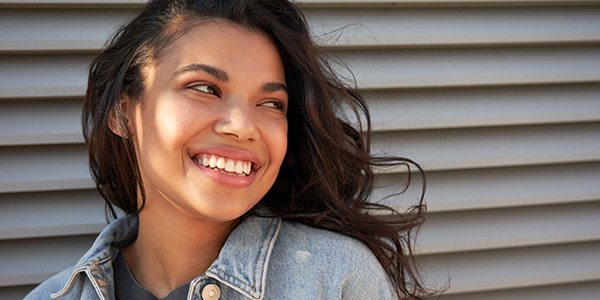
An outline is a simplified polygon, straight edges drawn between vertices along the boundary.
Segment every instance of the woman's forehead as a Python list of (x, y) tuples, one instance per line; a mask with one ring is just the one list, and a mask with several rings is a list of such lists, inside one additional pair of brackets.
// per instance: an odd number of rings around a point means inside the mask
[(175, 77), (186, 76), (201, 73), (205, 73), (220, 81), (234, 81), (239, 80), (265, 82), (279, 82), (285, 85), (285, 74), (282, 61), (277, 48), (266, 35), (258, 33), (228, 22), (210, 22), (196, 26), (174, 41), (160, 59), (148, 64), (145, 72), (147, 83), (157, 80), (171, 80)]
[(173, 46), (183, 39), (189, 40), (195, 37), (209, 35), (215, 38), (219, 38), (218, 34), (211, 34), (217, 32), (221, 32), (233, 29), (239, 32), (253, 33), (264, 37), (271, 40), (269, 36), (261, 30), (242, 25), (232, 21), (220, 18), (183, 15), (174, 18), (166, 25), (164, 29), (159, 35), (151, 50), (153, 58), (158, 61), (169, 54), (173, 50)]

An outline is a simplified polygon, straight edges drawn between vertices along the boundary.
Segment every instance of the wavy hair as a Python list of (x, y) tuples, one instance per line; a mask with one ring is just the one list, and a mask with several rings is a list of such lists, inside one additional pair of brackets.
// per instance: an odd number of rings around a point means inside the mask
[[(370, 152), (371, 123), (367, 104), (355, 90), (341, 81), (311, 38), (304, 15), (295, 4), (284, 0), (154, 0), (148, 2), (141, 14), (120, 29), (108, 43), (107, 48), (94, 59), (91, 65), (83, 111), (83, 132), (89, 151), (90, 171), (100, 193), (107, 202), (107, 215), (116, 217), (114, 205), (128, 214), (138, 214), (145, 202), (145, 194), (135, 153), (119, 103), (124, 95), (137, 100), (143, 93), (143, 69), (151, 60), (160, 59), (171, 43), (193, 27), (206, 21), (223, 20), (266, 34), (278, 49), (283, 63), (289, 91), (288, 130), (288, 151), (274, 185), (257, 206), (268, 207), (269, 217), (278, 217), (337, 232), (358, 239), (370, 248), (381, 264), (401, 299), (420, 299), (429, 292), (418, 275), (413, 253), (415, 233), (423, 222), (426, 209), (423, 200), (425, 181), (423, 170), (408, 158), (372, 156)], [(387, 206), (368, 201), (374, 186), (374, 168), (400, 165), (416, 167), (423, 181), (423, 192), (416, 204), (402, 214)], [(115, 134), (109, 128), (110, 119), (116, 119), (118, 128), (126, 133), (125, 138)], [(354, 118), (350, 121), (340, 115), (340, 107), (348, 108)], [(377, 217), (382, 211), (394, 217), (388, 218)], [(257, 209), (248, 213), (259, 214)]]

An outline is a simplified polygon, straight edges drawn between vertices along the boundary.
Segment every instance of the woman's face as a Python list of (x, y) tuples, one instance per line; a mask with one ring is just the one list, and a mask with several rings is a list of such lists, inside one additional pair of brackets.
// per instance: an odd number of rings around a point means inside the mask
[(287, 124), (286, 113), (288, 97), (283, 66), (277, 49), (266, 36), (225, 22), (217, 21), (196, 26), (168, 47), (163, 56), (144, 70), (145, 93), (139, 101), (129, 101), (126, 111), (147, 199), (146, 208), (159, 207), (164, 211), (172, 208), (193, 217), (211, 221), (229, 221), (237, 218), (249, 210), (264, 196), (274, 183), (287, 150)]

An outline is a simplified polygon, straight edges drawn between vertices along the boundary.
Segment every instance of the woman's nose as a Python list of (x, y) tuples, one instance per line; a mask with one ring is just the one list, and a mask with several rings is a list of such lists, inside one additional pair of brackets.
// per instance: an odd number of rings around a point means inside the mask
[(227, 135), (235, 138), (240, 141), (257, 140), (260, 136), (253, 117), (249, 108), (245, 107), (245, 105), (233, 104), (225, 107), (221, 117), (217, 121), (215, 125), (215, 131), (220, 134)]

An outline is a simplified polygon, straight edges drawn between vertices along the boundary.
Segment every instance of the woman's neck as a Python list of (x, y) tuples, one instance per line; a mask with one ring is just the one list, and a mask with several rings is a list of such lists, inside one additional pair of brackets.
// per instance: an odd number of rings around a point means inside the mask
[(204, 273), (217, 257), (227, 238), (233, 229), (233, 222), (212, 222), (194, 218), (180, 211), (175, 211), (171, 208), (162, 208), (158, 206), (146, 205), (141, 211), (139, 217), (140, 224), (138, 237), (136, 241), (124, 249), (123, 253), (126, 261), (134, 277), (139, 284), (159, 298), (163, 298), (171, 291)]

